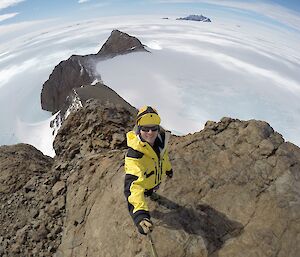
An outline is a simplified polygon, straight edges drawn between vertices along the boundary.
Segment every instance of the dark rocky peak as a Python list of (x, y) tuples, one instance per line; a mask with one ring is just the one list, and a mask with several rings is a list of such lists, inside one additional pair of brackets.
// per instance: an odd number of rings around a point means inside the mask
[(116, 92), (107, 86), (102, 83), (98, 82), (93, 86), (88, 85), (80, 87), (75, 90), (74, 91), (80, 100), (83, 105), (90, 99), (97, 99), (98, 103), (106, 104), (109, 103), (119, 106), (123, 107), (133, 115), (136, 115), (137, 111), (138, 110), (131, 105)]
[(67, 97), (73, 88), (77, 88), (83, 85), (87, 84), (91, 84), (95, 79), (95, 77), (92, 73), (87, 67), (85, 58), (81, 56), (77, 56), (73, 55), (69, 59), (62, 61), (55, 67), (53, 71), (50, 75), (48, 80), (43, 84), (41, 95), (41, 105), (43, 110), (52, 111), (50, 112), (55, 113), (60, 110), (61, 110), (65, 103)]
[(147, 51), (142, 44), (139, 39), (136, 38), (118, 30), (113, 30), (110, 36), (97, 54), (97, 56), (104, 57), (109, 57), (111, 58), (116, 56), (130, 53), (139, 51), (143, 51), (147, 52)]

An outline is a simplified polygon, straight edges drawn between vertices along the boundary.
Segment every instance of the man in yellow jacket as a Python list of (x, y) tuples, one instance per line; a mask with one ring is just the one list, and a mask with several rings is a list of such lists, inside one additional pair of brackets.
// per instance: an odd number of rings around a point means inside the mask
[(140, 233), (144, 235), (152, 231), (153, 224), (150, 218), (149, 210), (144, 196), (151, 196), (166, 175), (170, 178), (174, 175), (172, 169), (169, 159), (167, 149), (167, 144), (170, 136), (170, 132), (164, 131), (160, 125), (161, 120), (156, 110), (149, 106), (145, 106), (140, 109), (137, 116), (135, 129), (127, 133), (127, 139), (128, 151), (125, 158), (125, 174), (124, 193), (127, 200), (129, 212)]

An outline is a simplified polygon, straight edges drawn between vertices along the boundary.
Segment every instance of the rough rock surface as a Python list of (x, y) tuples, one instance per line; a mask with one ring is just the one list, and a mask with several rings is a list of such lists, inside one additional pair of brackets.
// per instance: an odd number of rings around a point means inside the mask
[[(71, 56), (70, 58), (59, 63), (54, 69), (49, 78), (43, 85), (41, 93), (41, 103), (42, 109), (55, 113), (60, 110), (67, 109), (66, 102), (67, 97), (72, 93), (72, 90), (83, 86), (90, 85), (95, 81), (101, 81), (101, 76), (95, 70), (95, 64), (102, 60), (124, 54), (140, 51), (147, 51), (138, 39), (118, 30), (113, 30), (110, 36), (97, 54), (92, 54), (83, 56), (75, 55)], [(98, 86), (101, 88), (103, 84), (99, 83), (94, 87)]]
[(126, 147), (126, 133), (134, 124), (134, 116), (125, 108), (120, 106), (116, 106), (110, 103), (105, 104), (95, 99), (91, 99), (87, 103), (85, 107), (80, 109), (76, 113), (71, 113), (60, 129), (54, 141), (53, 145), (57, 156), (65, 161), (73, 160), (77, 156), (84, 157), (86, 153), (95, 154), (107, 149), (117, 149)]
[(108, 39), (97, 54), (98, 56), (103, 57), (107, 57), (111, 58), (116, 56), (119, 55), (127, 54), (132, 52), (143, 51), (147, 52), (147, 51), (142, 44), (139, 39), (136, 38), (118, 30), (113, 30), (111, 33), (110, 37)]
[[(224, 117), (220, 122), (209, 121), (202, 131), (184, 136), (172, 136), (169, 149), (175, 177), (162, 183), (158, 192), (161, 196), (157, 202), (148, 201), (155, 227), (152, 235), (159, 256), (236, 257), (298, 257), (300, 250), (300, 194), (300, 148), (286, 141), (265, 122), (256, 120), (242, 121)], [(63, 195), (66, 200), (64, 210), (56, 215), (57, 219), (64, 217), (62, 241), (54, 256), (60, 257), (77, 256), (125, 256), (148, 257), (152, 256), (148, 238), (138, 234), (128, 213), (123, 193), (125, 140), (125, 133), (133, 125), (132, 114), (122, 107), (115, 107), (110, 104), (103, 106), (91, 101), (79, 111), (70, 115), (61, 128), (53, 144), (57, 154), (50, 172), (57, 174), (56, 180), (49, 189), (52, 196)], [(45, 235), (50, 225), (41, 226), (41, 235)], [(16, 230), (11, 230), (11, 238), (16, 237)], [(17, 256), (11, 252), (5, 256)], [(4, 249), (12, 246), (7, 243)]]
[[(300, 215), (299, 195), (300, 149), (292, 144), (288, 143), (265, 122), (259, 121), (242, 121), (225, 118), (218, 123), (209, 121), (203, 131), (182, 137), (172, 137), (170, 144), (170, 155), (175, 173), (174, 178), (163, 183), (160, 189), (161, 199), (157, 202), (150, 202), (151, 214), (156, 226), (153, 236), (159, 256), (221, 256), (225, 257), (240, 256), (297, 256), (299, 252), (299, 227), (298, 222)], [(62, 242), (57, 253), (57, 256), (123, 256), (152, 256), (147, 238), (138, 234), (128, 214), (123, 194), (123, 181), (124, 177), (123, 160), (126, 151), (121, 143), (119, 149), (110, 147), (113, 132), (100, 129), (103, 135), (108, 135), (108, 141), (99, 143), (97, 153), (90, 142), (90, 148), (80, 146), (75, 156), (66, 157), (63, 153), (70, 153), (73, 146), (66, 144), (70, 139), (87, 133), (80, 129), (69, 130), (74, 123), (71, 119), (66, 121), (69, 139), (55, 148), (61, 161), (71, 158), (73, 164), (67, 182), (67, 213)], [(127, 122), (124, 114), (109, 121), (110, 126), (116, 124), (116, 129)], [(110, 108), (106, 113), (115, 113)], [(77, 114), (72, 117), (78, 120)], [(58, 142), (64, 142), (57, 137)], [(64, 129), (60, 133), (65, 134)]]
[(51, 189), (58, 179), (59, 174), (50, 171), (53, 164), (53, 159), (44, 155), (32, 146), (24, 144), (17, 145), (0, 147), (0, 256), (18, 256), (22, 257), (27, 256), (52, 256), (60, 244), (65, 204), (65, 195), (63, 190), (57, 191), (54, 196)]
[(63, 108), (67, 97), (72, 91), (73, 88), (77, 88), (83, 85), (90, 84), (94, 81), (94, 77), (90, 71), (91, 70), (86, 67), (85, 63), (88, 62), (85, 57), (81, 56), (73, 55), (68, 60), (62, 61), (55, 67), (53, 71), (50, 75), (48, 80), (44, 84), (41, 93), (41, 106), (43, 110), (52, 111), (50, 112), (55, 113)]
[(111, 103), (112, 104), (121, 106), (128, 110), (133, 116), (137, 113), (137, 109), (132, 106), (113, 90), (107, 86), (103, 84), (97, 82), (96, 86), (89, 86), (89, 85), (82, 87), (76, 89), (75, 91), (84, 106), (86, 102), (91, 99), (95, 99), (101, 104)]

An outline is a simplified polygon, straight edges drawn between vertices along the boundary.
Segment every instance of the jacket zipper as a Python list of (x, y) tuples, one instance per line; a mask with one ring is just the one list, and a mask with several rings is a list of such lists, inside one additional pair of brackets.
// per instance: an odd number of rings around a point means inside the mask
[(158, 178), (157, 174), (158, 175), (156, 163), (155, 164), (155, 184), (157, 184), (157, 176)]
[(155, 159), (153, 159), (155, 166), (155, 183), (156, 185), (160, 183), (161, 177), (161, 166), (160, 162), (161, 164), (160, 158), (158, 158), (158, 162), (156, 163)]

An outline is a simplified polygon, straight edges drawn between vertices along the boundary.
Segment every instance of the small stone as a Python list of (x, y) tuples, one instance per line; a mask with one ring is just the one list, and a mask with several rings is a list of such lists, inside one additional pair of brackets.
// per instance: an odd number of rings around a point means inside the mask
[(31, 213), (31, 217), (33, 218), (37, 218), (39, 214), (39, 210), (38, 209), (34, 209)]
[(34, 232), (32, 238), (34, 241), (38, 242), (48, 237), (47, 236), (47, 235), (49, 232), (44, 224), (41, 224), (39, 228), (35, 231)]
[(114, 133), (112, 136), (112, 141), (110, 147), (112, 149), (113, 149), (117, 146), (121, 144), (125, 141), (125, 136), (122, 132), (122, 134), (118, 133)]
[(65, 189), (65, 182), (63, 181), (60, 181), (56, 182), (54, 186), (52, 188), (52, 193), (54, 197), (63, 193)]

